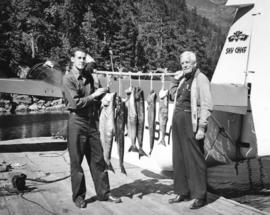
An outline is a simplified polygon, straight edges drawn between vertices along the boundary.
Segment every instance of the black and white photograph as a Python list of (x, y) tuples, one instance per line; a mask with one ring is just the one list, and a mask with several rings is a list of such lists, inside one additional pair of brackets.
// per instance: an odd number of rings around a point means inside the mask
[(0, 215), (171, 215), (270, 215), (270, 137), (269, 133), (270, 109), (270, 0), (61, 0), (0, 0)]

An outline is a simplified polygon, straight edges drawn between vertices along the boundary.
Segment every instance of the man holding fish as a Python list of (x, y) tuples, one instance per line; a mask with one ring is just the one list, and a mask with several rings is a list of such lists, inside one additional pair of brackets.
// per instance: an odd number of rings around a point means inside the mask
[(176, 195), (175, 197), (169, 200), (169, 203), (177, 203), (187, 200), (191, 198), (195, 199), (190, 208), (193, 209), (197, 209), (204, 206), (206, 202), (207, 186), (206, 165), (204, 157), (204, 138), (207, 127), (208, 121), (212, 108), (212, 102), (210, 90), (210, 84), (208, 79), (197, 67), (197, 60), (194, 52), (186, 51), (181, 54), (180, 59), (182, 69), (173, 79), (169, 92), (171, 100), (174, 100), (175, 106), (172, 123), (173, 158), (174, 178), (174, 191)]
[(75, 48), (71, 50), (71, 66), (70, 70), (63, 78), (63, 93), (66, 101), (67, 109), (70, 111), (68, 123), (68, 148), (70, 159), (72, 193), (73, 193), (72, 197), (74, 202), (77, 207), (82, 208), (86, 207), (86, 202), (84, 201), (86, 193), (86, 189), (85, 178), (82, 166), (83, 157), (85, 156), (89, 166), (97, 195), (97, 199), (101, 201), (108, 201), (118, 203), (122, 200), (113, 196), (110, 192), (110, 188), (108, 176), (106, 169), (106, 164), (104, 160), (103, 151), (100, 141), (100, 134), (98, 128), (98, 122), (99, 118), (98, 113), (98, 104), (101, 97), (107, 93), (107, 88), (101, 88), (98, 81), (87, 68), (87, 52), (80, 48)]

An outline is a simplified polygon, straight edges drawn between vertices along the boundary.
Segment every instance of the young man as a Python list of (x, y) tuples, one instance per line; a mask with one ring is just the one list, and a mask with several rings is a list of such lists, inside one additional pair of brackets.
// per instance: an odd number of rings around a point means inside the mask
[(117, 203), (121, 202), (120, 198), (113, 197), (110, 192), (110, 188), (108, 174), (105, 170), (105, 163), (103, 155), (103, 150), (100, 141), (100, 135), (98, 129), (98, 103), (97, 99), (106, 93), (106, 88), (96, 88), (97, 84), (95, 82), (91, 73), (85, 71), (87, 53), (83, 49), (77, 48), (71, 49), (71, 66), (70, 70), (63, 78), (63, 89), (67, 107), (70, 112), (68, 123), (68, 147), (70, 158), (71, 171), (72, 197), (77, 207), (82, 208), (86, 207), (85, 199), (86, 189), (85, 178), (82, 166), (81, 166), (83, 158), (85, 155), (89, 166), (94, 184), (98, 200), (103, 201), (109, 201)]
[(195, 209), (202, 207), (206, 204), (207, 185), (206, 174), (206, 165), (204, 157), (204, 139), (205, 133), (212, 107), (212, 103), (210, 89), (210, 84), (208, 79), (197, 67), (197, 62), (195, 53), (187, 51), (181, 54), (180, 59), (182, 70), (175, 76), (170, 89), (170, 97), (175, 103), (175, 108), (173, 116), (172, 127), (173, 155), (174, 181), (174, 190), (176, 197), (169, 200), (169, 203), (175, 203), (187, 200), (191, 197), (195, 199), (190, 208)]

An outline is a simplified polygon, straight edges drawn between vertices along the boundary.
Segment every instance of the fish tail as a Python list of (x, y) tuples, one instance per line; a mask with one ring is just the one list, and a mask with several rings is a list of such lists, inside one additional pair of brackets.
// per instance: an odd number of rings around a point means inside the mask
[(111, 163), (111, 162), (107, 163), (106, 162), (106, 166), (105, 171), (113, 171), (111, 172), (115, 173), (115, 171)]
[(150, 156), (153, 150), (154, 146), (154, 136), (150, 136), (150, 149), (149, 156)]
[(131, 145), (129, 149), (128, 148), (128, 152), (139, 152), (138, 147), (137, 149), (136, 145)]
[(139, 159), (144, 156), (148, 157), (146, 156), (148, 156), (141, 147), (140, 149), (139, 147), (139, 153), (138, 151), (139, 155)]
[(166, 146), (166, 142), (165, 141), (163, 137), (159, 143), (159, 145), (161, 145)]
[(125, 174), (126, 175), (127, 175), (126, 171), (123, 165), (121, 165), (120, 169), (121, 167), (121, 173)]
[(153, 152), (153, 147), (150, 148), (149, 156), (151, 156), (152, 150)]

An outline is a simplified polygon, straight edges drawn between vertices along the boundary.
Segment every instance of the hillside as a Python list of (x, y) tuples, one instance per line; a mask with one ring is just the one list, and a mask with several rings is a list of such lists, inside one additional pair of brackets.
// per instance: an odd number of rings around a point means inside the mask
[(17, 0), (11, 1), (5, 0), (0, 3), (1, 12), (0, 19), (0, 38), (6, 38), (0, 41), (0, 58), (9, 65), (14, 64), (18, 71), (20, 65), (25, 64), (31, 67), (38, 60), (44, 61), (50, 59), (57, 61), (64, 71), (69, 60), (69, 51), (71, 47), (78, 46), (85, 47), (95, 60), (100, 69), (111, 70), (113, 61), (114, 68), (124, 67), (135, 72), (139, 70), (146, 72), (150, 69), (167, 68), (171, 71), (179, 70), (179, 54), (185, 50), (191, 50), (196, 52), (201, 69), (211, 76), (213, 72), (225, 39), (224, 26), (228, 26), (227, 16), (217, 11), (219, 4), (215, 4), (207, 0), (110, 0), (99, 1), (79, 0), (67, 0), (53, 1), (47, 0), (39, 1), (31, 0), (23, 1)]
[(218, 26), (221, 27), (223, 32), (227, 32), (230, 26), (234, 16), (235, 10), (234, 8), (228, 7), (225, 6), (226, 0), (186, 0), (186, 3), (189, 9), (194, 8), (196, 8), (198, 14), (208, 19), (213, 23)]

